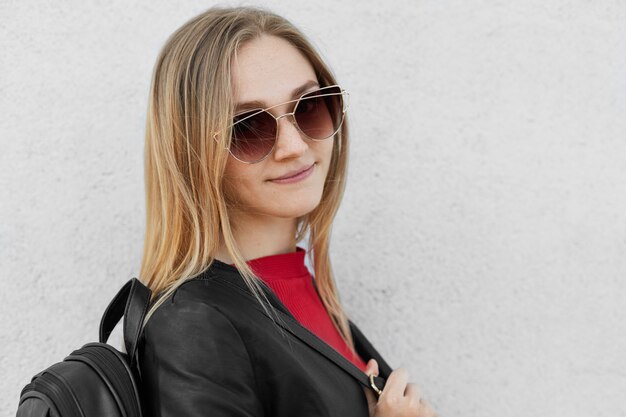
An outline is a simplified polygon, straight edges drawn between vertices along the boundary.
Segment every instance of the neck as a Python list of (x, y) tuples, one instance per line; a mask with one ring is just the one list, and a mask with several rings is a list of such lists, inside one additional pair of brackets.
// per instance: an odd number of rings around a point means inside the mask
[[(257, 214), (233, 213), (231, 220), (231, 226), (234, 238), (243, 256), (246, 261), (265, 256), (295, 252), (297, 243), (295, 239), (297, 220), (296, 218), (281, 218), (269, 216), (261, 216)], [(222, 238), (217, 252), (215, 258), (223, 262), (230, 264), (235, 263), (229, 254)]]

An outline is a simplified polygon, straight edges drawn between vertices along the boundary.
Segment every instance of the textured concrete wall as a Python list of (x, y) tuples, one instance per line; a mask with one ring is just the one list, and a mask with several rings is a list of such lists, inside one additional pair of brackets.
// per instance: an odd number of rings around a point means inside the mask
[[(626, 341), (624, 303), (626, 289), (626, 2), (621, 0), (417, 1), (281, 1), (263, 2), (297, 23), (314, 40), (351, 96), (352, 147), (348, 189), (333, 232), (333, 257), (342, 299), (349, 313), (394, 367), (404, 366), (442, 416), (626, 416)], [(0, 416), (14, 415), (21, 387), (36, 373), (96, 336), (99, 316), (121, 284), (138, 273), (144, 225), (142, 150), (148, 83), (157, 52), (171, 32), (186, 20), (213, 4), (209, 1), (24, 2), (0, 2), (0, 250), (1, 257)]]

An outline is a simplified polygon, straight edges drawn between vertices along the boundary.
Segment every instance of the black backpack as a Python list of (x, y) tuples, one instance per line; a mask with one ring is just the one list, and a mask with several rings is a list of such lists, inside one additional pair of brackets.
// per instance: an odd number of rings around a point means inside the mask
[[(136, 354), (142, 323), (149, 305), (151, 291), (136, 278), (132, 278), (120, 290), (107, 307), (101, 319), (99, 331), (99, 342), (87, 343), (81, 348), (74, 351), (61, 362), (56, 363), (34, 376), (21, 392), (16, 417), (89, 417), (93, 416), (122, 417), (142, 417), (142, 410), (139, 387), (139, 375)], [(110, 335), (123, 315), (123, 326), (124, 342), (127, 353), (121, 352), (106, 343)]]

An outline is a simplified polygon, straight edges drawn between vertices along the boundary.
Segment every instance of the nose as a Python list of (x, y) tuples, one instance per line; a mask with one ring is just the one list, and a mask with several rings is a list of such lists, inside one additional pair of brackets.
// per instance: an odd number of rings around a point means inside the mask
[(278, 118), (277, 135), (274, 152), (273, 153), (275, 161), (289, 158), (296, 158), (301, 156), (308, 149), (308, 145), (296, 126), (292, 115), (285, 115)]

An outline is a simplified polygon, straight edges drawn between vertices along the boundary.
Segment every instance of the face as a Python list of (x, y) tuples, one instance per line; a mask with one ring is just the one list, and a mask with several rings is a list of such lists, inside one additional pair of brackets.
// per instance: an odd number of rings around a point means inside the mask
[[(226, 168), (224, 185), (228, 200), (237, 202), (237, 211), (244, 210), (248, 215), (284, 218), (297, 218), (310, 212), (319, 204), (331, 158), (334, 138), (318, 141), (311, 140), (301, 135), (290, 116), (278, 119), (277, 138), (272, 153), (260, 162), (253, 164), (242, 163), (229, 155)], [(296, 99), (305, 93), (319, 88), (314, 70), (306, 57), (287, 41), (274, 36), (264, 35), (243, 45), (238, 52), (233, 62), (232, 71), (234, 98), (236, 104), (252, 101), (262, 102), (264, 108)], [(311, 171), (307, 178), (294, 182), (280, 182), (275, 179), (311, 166)], [(268, 110), (276, 117), (292, 112), (295, 103), (288, 103)], [(304, 86), (305, 90), (293, 96), (293, 91)], [(236, 107), (235, 113), (241, 111)]]

